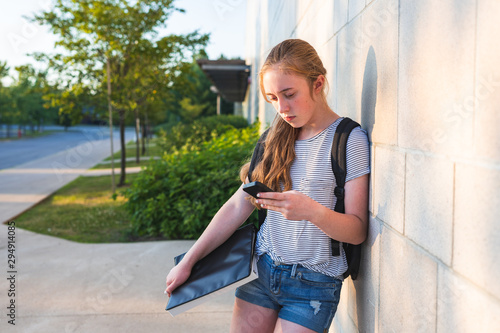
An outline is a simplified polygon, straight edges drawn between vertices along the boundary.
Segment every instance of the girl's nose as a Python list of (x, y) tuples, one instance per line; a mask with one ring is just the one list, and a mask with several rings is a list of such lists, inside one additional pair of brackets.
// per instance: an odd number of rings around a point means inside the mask
[(287, 102), (283, 100), (279, 100), (281, 101), (278, 101), (278, 111), (279, 113), (283, 113), (289, 111), (289, 106)]

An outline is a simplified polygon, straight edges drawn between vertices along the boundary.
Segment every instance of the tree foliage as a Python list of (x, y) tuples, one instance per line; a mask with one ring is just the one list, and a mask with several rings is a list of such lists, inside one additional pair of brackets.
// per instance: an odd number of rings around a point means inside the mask
[[(158, 36), (158, 28), (163, 26), (173, 12), (182, 10), (174, 6), (173, 0), (56, 0), (53, 10), (40, 13), (33, 19), (42, 24), (48, 25), (53, 33), (59, 37), (56, 45), (66, 50), (65, 54), (49, 55), (37, 55), (38, 59), (45, 59), (58, 72), (68, 94), (59, 96), (59, 105), (78, 96), (78, 91), (84, 87), (92, 94), (102, 100), (108, 95), (107, 80), (111, 82), (110, 102), (119, 119), (122, 157), (120, 185), (125, 182), (125, 151), (124, 128), (127, 113), (133, 113), (137, 119), (140, 113), (159, 112), (159, 102), (165, 99), (166, 88), (171, 87), (182, 72), (183, 64), (195, 54), (208, 42), (208, 35), (201, 35), (197, 31), (184, 35)], [(82, 110), (69, 108), (60, 110), (74, 116)]]
[(182, 69), (183, 75), (179, 76), (174, 85), (171, 86), (170, 92), (167, 96), (168, 100), (165, 104), (167, 110), (176, 118), (177, 122), (190, 123), (199, 118), (216, 114), (216, 94), (209, 90), (212, 84), (197, 64), (195, 60), (199, 58), (206, 58), (207, 56), (204, 52), (200, 52), (191, 63), (185, 63)]
[[(240, 167), (250, 158), (254, 147), (259, 135), (259, 124), (241, 129), (230, 129), (220, 135), (203, 142), (188, 139), (187, 141), (197, 143), (185, 145), (180, 149), (164, 155), (162, 159), (155, 162), (137, 176), (130, 188), (126, 190), (127, 203), (126, 207), (132, 217), (133, 232), (138, 236), (163, 237), (171, 239), (194, 239), (199, 237), (217, 211), (241, 185), (238, 175)], [(196, 136), (198, 132), (191, 135)]]
[[(7, 129), (7, 135), (10, 136), (10, 130), (12, 125), (18, 125), (19, 130), (28, 125), (33, 133), (35, 129), (40, 130), (43, 124), (57, 122), (57, 111), (44, 99), (44, 95), (50, 93), (54, 88), (48, 83), (46, 71), (38, 70), (34, 69), (31, 65), (23, 65), (15, 68), (18, 73), (17, 77), (11, 85), (7, 86), (0, 85), (0, 123), (6, 125)], [(8, 75), (9, 68), (5, 62), (0, 62), (0, 79)]]

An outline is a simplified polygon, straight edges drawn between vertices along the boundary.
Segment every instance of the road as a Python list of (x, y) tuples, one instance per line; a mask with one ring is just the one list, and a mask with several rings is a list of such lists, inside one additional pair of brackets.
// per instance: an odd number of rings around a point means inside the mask
[[(105, 127), (91, 126), (79, 126), (70, 128), (68, 131), (55, 133), (45, 136), (37, 138), (29, 138), (6, 141), (0, 141), (0, 170), (13, 167), (58, 153), (62, 151), (69, 151), (73, 148), (83, 145), (89, 147), (89, 144), (93, 145), (97, 142), (109, 140), (109, 128)], [(130, 130), (126, 132), (129, 139), (132, 134)], [(118, 138), (118, 132), (114, 131), (114, 139)], [(63, 127), (53, 127), (49, 129), (56, 129), (63, 130)], [(115, 145), (114, 150), (118, 150), (120, 147)]]
[[(52, 134), (44, 137), (14, 141), (0, 141), (0, 223), (10, 220), (66, 184), (73, 180), (111, 154), (110, 148), (109, 131), (105, 128), (82, 126), (67, 132)], [(119, 136), (117, 131), (113, 133), (114, 150), (119, 149)], [(126, 130), (126, 140), (135, 139), (133, 130)]]

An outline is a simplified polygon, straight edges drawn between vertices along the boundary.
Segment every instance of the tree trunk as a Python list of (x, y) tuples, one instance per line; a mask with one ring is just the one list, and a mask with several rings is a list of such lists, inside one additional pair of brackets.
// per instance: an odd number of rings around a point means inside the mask
[(108, 113), (109, 118), (110, 138), (111, 161), (111, 174), (112, 192), (114, 195), (116, 190), (115, 183), (114, 154), (113, 139), (114, 141), (113, 134), (113, 124), (112, 109), (111, 94), (112, 92), (110, 68), (110, 59), (108, 56), (106, 59), (107, 70), (106, 68), (107, 84), (107, 91)]
[(145, 155), (146, 151), (146, 142), (147, 130), (146, 126), (147, 118), (147, 114), (145, 114), (145, 118), (143, 122), (141, 127), (142, 131), (141, 135), (142, 147), (142, 155)]
[(122, 110), (119, 113), (120, 138), (121, 154), (121, 172), (120, 179), (118, 185), (119, 187), (125, 185), (126, 175), (126, 156), (125, 135), (125, 112), (126, 111)]
[(136, 163), (139, 164), (140, 164), (140, 119), (138, 110), (137, 107), (134, 111), (135, 113), (136, 127), (135, 125), (136, 139)]

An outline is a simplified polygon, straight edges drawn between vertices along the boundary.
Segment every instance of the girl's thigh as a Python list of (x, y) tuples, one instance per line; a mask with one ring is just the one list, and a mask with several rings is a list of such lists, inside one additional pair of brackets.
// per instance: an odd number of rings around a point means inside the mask
[(235, 333), (248, 333), (252, 332), (259, 333), (272, 333), (274, 330), (278, 316), (278, 312), (272, 309), (263, 307), (243, 300), (239, 298), (236, 298), (231, 323), (231, 328), (230, 332)]
[(283, 319), (279, 318), (276, 324), (275, 328), (274, 333), (315, 333), (315, 331), (307, 328), (303, 326)]

